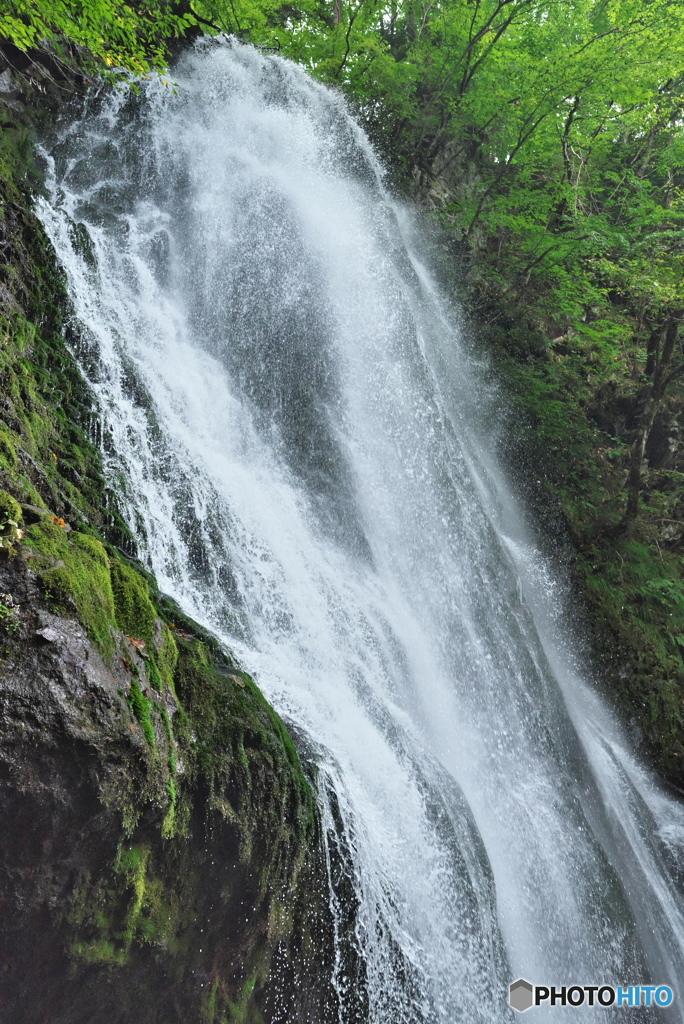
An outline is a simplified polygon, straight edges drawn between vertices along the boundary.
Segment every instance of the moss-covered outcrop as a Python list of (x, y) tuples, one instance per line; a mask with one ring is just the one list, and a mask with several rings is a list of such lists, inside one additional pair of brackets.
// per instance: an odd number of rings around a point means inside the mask
[(30, 89), (4, 96), (5, 125), (0, 160), (0, 238), (5, 264), (0, 273), (0, 723), (0, 1018), (20, 1024), (164, 1024), (201, 1022), (337, 1020), (331, 985), (332, 953), (325, 864), (312, 792), (286, 728), (252, 681), (221, 646), (157, 591), (153, 578), (123, 553), (134, 549), (103, 481), (99, 452), (89, 437), (95, 430), (91, 399), (68, 348), (69, 303), (52, 250), (31, 210)]
[[(17, 553), (0, 555), (0, 717), (0, 813), (2, 817), (0, 907), (0, 1004), (4, 1019), (30, 1022), (115, 1021), (254, 1021), (279, 1019), (285, 1007), (293, 1020), (304, 1019), (304, 1007), (314, 1005), (317, 1020), (325, 1020), (333, 1004), (328, 984), (331, 957), (325, 874), (312, 795), (290, 737), (251, 679), (207, 636), (175, 622), (167, 600), (161, 616), (140, 619), (148, 640), (119, 630), (117, 614), (134, 626), (130, 608), (144, 601), (155, 609), (146, 582), (95, 539), (43, 520), (29, 527)], [(91, 573), (93, 596), (82, 614), (81, 579)], [(58, 588), (53, 587), (55, 551), (66, 556)], [(111, 587), (124, 568), (129, 584)]]

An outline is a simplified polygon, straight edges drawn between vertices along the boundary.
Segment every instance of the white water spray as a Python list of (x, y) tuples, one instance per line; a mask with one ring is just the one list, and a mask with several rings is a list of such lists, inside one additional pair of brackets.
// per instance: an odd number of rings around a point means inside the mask
[[(281, 714), (307, 736), (320, 765), (320, 802), (331, 848), (341, 839), (358, 907), (353, 932), (338, 938), (357, 950), (371, 1024), (475, 1024), (508, 1020), (507, 983), (520, 975), (538, 984), (667, 983), (677, 991), (668, 1019), (684, 1020), (684, 902), (676, 883), (676, 864), (684, 846), (684, 814), (637, 765), (601, 702), (581, 679), (567, 638), (557, 589), (489, 452), (481, 408), (489, 401), (477, 369), (421, 260), (409, 214), (389, 200), (373, 150), (338, 98), (287, 62), (226, 41), (200, 44), (176, 68), (177, 94), (157, 83), (110, 97), (63, 131), (49, 152), (50, 197), (38, 210), (67, 272), (82, 339), (77, 355), (98, 399), (109, 482), (125, 494), (125, 515), (161, 587), (229, 644)], [(535, 1009), (535, 1020), (646, 1018), (650, 1010)], [(343, 1024), (352, 1024), (351, 984), (341, 952), (335, 974)], [(343, 890), (332, 885), (331, 902), (339, 923), (348, 916)]]

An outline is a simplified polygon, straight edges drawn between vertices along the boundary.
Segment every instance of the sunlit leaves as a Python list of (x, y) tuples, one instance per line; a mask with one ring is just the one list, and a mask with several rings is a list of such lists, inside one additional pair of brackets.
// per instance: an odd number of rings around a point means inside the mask
[(65, 0), (5, 0), (0, 16), (0, 35), (24, 50), (49, 44), (59, 53), (60, 48), (76, 45), (91, 56), (100, 67), (125, 69), (139, 75), (149, 74), (153, 69), (164, 69), (167, 59), (167, 41), (172, 37), (180, 35), (197, 22), (189, 11), (179, 15), (166, 3), (138, 3), (131, 5), (121, 0), (82, 0), (76, 3)]

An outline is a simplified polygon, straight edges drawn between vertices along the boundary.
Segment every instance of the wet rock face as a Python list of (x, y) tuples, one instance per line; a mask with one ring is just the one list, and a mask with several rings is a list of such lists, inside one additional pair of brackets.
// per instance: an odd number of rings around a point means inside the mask
[[(21, 1024), (170, 1024), (194, 1021), (323, 1021), (336, 1018), (330, 983), (332, 930), (327, 915), (327, 886), (315, 816), (274, 727), (269, 737), (263, 726), (266, 705), (247, 676), (217, 672), (181, 651), (175, 680), (180, 695), (185, 673), (186, 703), (168, 687), (162, 694), (148, 683), (144, 655), (120, 632), (113, 657), (105, 660), (78, 621), (50, 610), (26, 554), (0, 554), (0, 939), (0, 1019)], [(206, 719), (196, 709), (211, 698), (219, 701), (227, 718), (220, 724), (223, 762), (209, 775), (199, 762), (212, 754)], [(132, 678), (150, 698), (153, 746), (141, 725), (131, 693)], [(229, 721), (238, 735), (249, 771), (241, 777), (231, 754)], [(255, 704), (240, 720), (228, 698)], [(174, 826), (169, 825), (170, 804), (177, 810)]]

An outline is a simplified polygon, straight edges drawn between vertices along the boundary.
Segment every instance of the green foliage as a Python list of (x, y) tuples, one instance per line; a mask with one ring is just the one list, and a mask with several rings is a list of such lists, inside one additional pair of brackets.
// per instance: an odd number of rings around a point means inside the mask
[(649, 580), (642, 591), (642, 595), (648, 600), (653, 600), (665, 608), (672, 617), (677, 616), (677, 624), (678, 628), (684, 628), (684, 584), (681, 579), (663, 578), (659, 574), (658, 578)]
[(189, 12), (177, 13), (176, 5), (163, 2), (137, 2), (131, 5), (121, 0), (84, 0), (74, 3), (63, 0), (5, 0), (0, 17), (0, 35), (25, 51), (51, 44), (59, 56), (68, 61), (72, 57), (71, 48), (75, 46), (87, 51), (100, 69), (121, 68), (139, 75), (149, 74), (153, 70), (165, 70), (168, 58), (168, 40), (183, 34), (197, 22)]
[(545, 339), (572, 336), (590, 355), (596, 382), (610, 378), (615, 363), (628, 363), (634, 378), (646, 368), (645, 342), (663, 320), (684, 310), (684, 277), (681, 273), (684, 178), (684, 139), (680, 124), (684, 107), (684, 9), (665, 0), (557, 3), (540, 0), (478, 0), (470, 5), (451, 0), (378, 4), (374, 0), (315, 2), (308, 0), (284, 7), (275, 0), (194, 0), (193, 7), (207, 30), (223, 30), (290, 56), (323, 80), (343, 86), (378, 143), (438, 210), (449, 233), (466, 238), (471, 253), (470, 278), (479, 292), (531, 310), (535, 328)]

